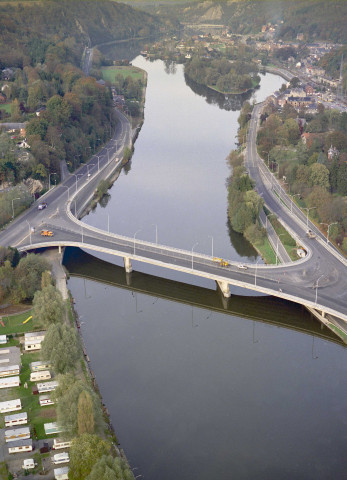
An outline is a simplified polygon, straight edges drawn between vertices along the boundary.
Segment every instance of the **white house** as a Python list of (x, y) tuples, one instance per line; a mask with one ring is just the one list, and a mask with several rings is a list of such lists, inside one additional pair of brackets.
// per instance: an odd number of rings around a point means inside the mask
[(5, 416), (5, 427), (10, 427), (25, 424), (27, 423), (27, 413), (25, 412), (22, 413), (10, 415)]
[(11, 442), (8, 446), (8, 452), (11, 454), (24, 452), (28, 452), (33, 450), (32, 441), (32, 439), (28, 439), (24, 440), (20, 440), (13, 442)]
[(5, 439), (6, 443), (9, 442), (28, 439), (30, 438), (30, 428), (28, 427), (19, 427), (21, 428), (5, 430)]
[(20, 399), (14, 399), (16, 400), (12, 400), (1, 402), (0, 403), (0, 413), (5, 413), (14, 411), (21, 410), (22, 407)]
[(54, 469), (54, 478), (57, 480), (68, 480), (68, 477), (69, 467), (59, 467), (61, 468)]
[(20, 377), (18, 376), (12, 376), (14, 377), (10, 377), (0, 378), (0, 389), (3, 388), (9, 388), (16, 387), (20, 386)]

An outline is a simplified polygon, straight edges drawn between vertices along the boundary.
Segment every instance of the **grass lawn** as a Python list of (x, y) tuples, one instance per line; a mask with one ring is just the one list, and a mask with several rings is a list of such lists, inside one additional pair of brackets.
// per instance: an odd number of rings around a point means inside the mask
[(0, 322), (0, 334), (4, 334), (23, 333), (35, 330), (34, 329), (33, 322), (32, 318), (25, 324), (22, 323), (31, 316), (31, 310), (27, 311), (29, 312), (22, 313), (15, 315), (3, 315), (2, 320), (4, 327)]
[(105, 67), (101, 69), (103, 80), (108, 81), (115, 84), (115, 77), (119, 74), (125, 78), (130, 75), (134, 81), (138, 79), (143, 80), (144, 78), (144, 72), (140, 69), (136, 67), (128, 66), (115, 66), (113, 67)]
[(4, 104), (0, 104), (0, 110), (2, 110), (9, 114), (11, 114), (11, 103), (6, 103)]
[(276, 262), (276, 256), (274, 251), (267, 237), (266, 237), (263, 244), (259, 245), (260, 244), (256, 244), (255, 246), (260, 253), (266, 264), (275, 264)]

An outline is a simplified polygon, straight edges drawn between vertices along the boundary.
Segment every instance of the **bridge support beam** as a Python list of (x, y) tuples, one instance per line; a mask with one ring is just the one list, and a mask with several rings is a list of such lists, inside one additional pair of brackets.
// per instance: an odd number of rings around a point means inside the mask
[(132, 271), (131, 259), (128, 257), (124, 257), (124, 265), (126, 273), (131, 273)]
[(60, 244), (58, 247), (58, 253), (61, 254), (62, 253), (62, 249)]
[(217, 285), (218, 285), (224, 297), (228, 298), (232, 295), (231, 294), (229, 287), (229, 283), (225, 281), (217, 281)]

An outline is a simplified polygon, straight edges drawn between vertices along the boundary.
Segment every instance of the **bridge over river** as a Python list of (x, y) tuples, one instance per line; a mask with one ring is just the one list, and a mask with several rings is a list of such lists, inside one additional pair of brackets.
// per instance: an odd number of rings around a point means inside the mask
[[(131, 146), (133, 133), (126, 117), (118, 112), (120, 122), (114, 137), (103, 149), (73, 175), (46, 195), (48, 208), (38, 212), (36, 206), (27, 211), (0, 234), (0, 244), (16, 246), (21, 252), (46, 247), (78, 247), (86, 250), (102, 252), (124, 258), (125, 271), (131, 275), (133, 260), (215, 280), (226, 300), (230, 295), (229, 285), (233, 285), (286, 299), (321, 312), (321, 321), (327, 313), (337, 317), (343, 322), (347, 322), (347, 286), (346, 261), (320, 237), (312, 241), (305, 239), (306, 224), (301, 211), (297, 213), (275, 179), (268, 178), (261, 160), (256, 154), (255, 137), (261, 107), (255, 107), (253, 114), (248, 139), (246, 163), (251, 175), (255, 178), (259, 192), (264, 196), (265, 203), (280, 217), (300, 243), (305, 246), (308, 255), (299, 261), (275, 266), (257, 265), (246, 265), (241, 269), (239, 264), (225, 259), (228, 265), (222, 266), (211, 256), (194, 252), (195, 244), (190, 251), (140, 240), (136, 238), (138, 231), (130, 238), (101, 230), (87, 225), (78, 219), (89, 203), (100, 179), (116, 175), (122, 167), (121, 159), (125, 147)], [(41, 237), (40, 230), (46, 228), (54, 232), (54, 237)]]

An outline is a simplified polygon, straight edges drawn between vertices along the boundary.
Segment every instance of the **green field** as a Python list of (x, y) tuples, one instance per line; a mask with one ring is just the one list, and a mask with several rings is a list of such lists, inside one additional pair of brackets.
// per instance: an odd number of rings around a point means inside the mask
[(29, 320), (26, 324), (23, 325), (23, 322), (31, 316), (31, 309), (27, 312), (16, 315), (12, 315), (8, 316), (6, 315), (0, 316), (4, 325), (3, 327), (0, 321), (0, 334), (6, 334), (23, 333), (31, 331), (35, 329), (33, 323), (33, 319)]
[(4, 104), (0, 104), (0, 110), (2, 110), (9, 114), (11, 113), (11, 103), (6, 103)]
[(133, 80), (139, 80), (137, 79), (143, 80), (144, 76), (144, 72), (136, 67), (128, 66), (116, 66), (112, 67), (105, 67), (101, 69), (103, 80), (108, 81), (111, 83), (115, 83), (115, 79), (116, 75), (121, 75), (125, 78), (130, 75)]

